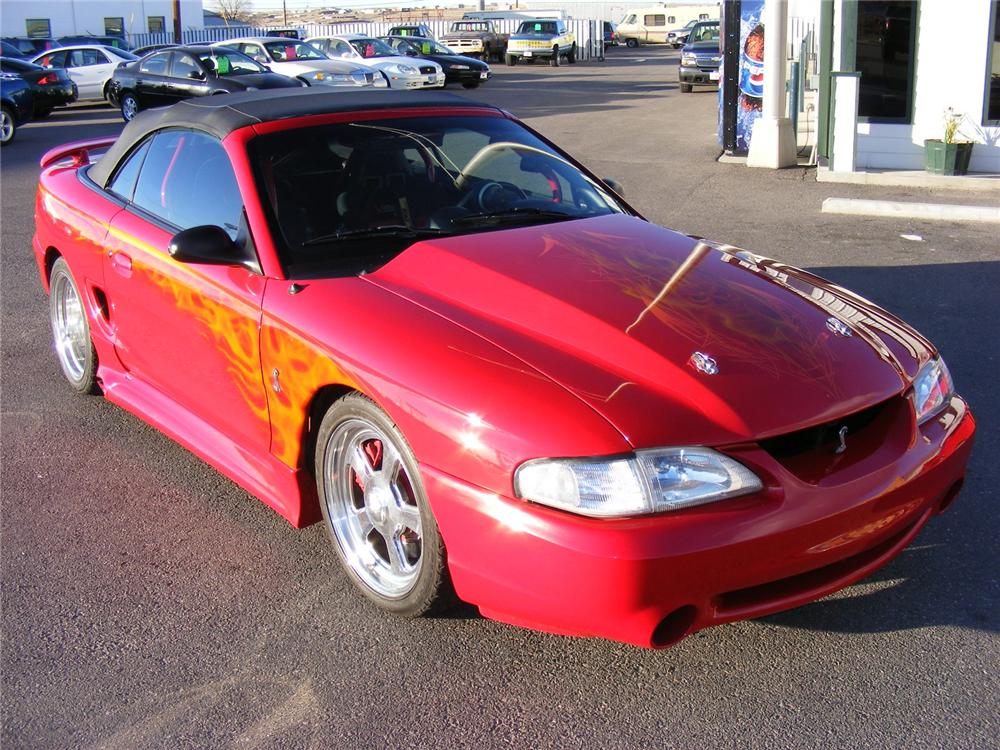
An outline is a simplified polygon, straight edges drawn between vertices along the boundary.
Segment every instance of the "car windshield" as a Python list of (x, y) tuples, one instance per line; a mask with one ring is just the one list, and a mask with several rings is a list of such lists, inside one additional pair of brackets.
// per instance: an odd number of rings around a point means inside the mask
[(391, 56), (397, 56), (396, 52), (381, 40), (372, 38), (352, 39), (351, 44), (363, 58), (371, 58)]
[(198, 58), (205, 67), (220, 76), (236, 76), (240, 75), (266, 73), (267, 69), (248, 57), (235, 51), (215, 50), (211, 52), (202, 52), (197, 54)]
[(521, 23), (516, 33), (521, 34), (547, 34), (551, 35), (557, 33), (555, 22), (526, 21)]
[(410, 39), (408, 45), (420, 54), (427, 55), (451, 55), (455, 54), (450, 49), (439, 43), (430, 39)]
[(626, 212), (627, 208), (614, 195), (553, 148), (516, 122), (497, 116), (441, 116), (344, 123), (286, 130), (257, 137), (248, 145), (259, 192), (267, 205), (273, 235), (287, 273), (293, 278), (357, 274), (377, 268), (415, 242), (426, 237), (457, 235)]
[(489, 31), (489, 24), (484, 22), (478, 23), (467, 23), (454, 23), (452, 27), (452, 31), (469, 32), (485, 32)]
[(322, 53), (310, 45), (303, 42), (288, 39), (284, 40), (267, 42), (264, 45), (270, 57), (277, 62), (284, 62), (305, 59), (327, 59)]
[(137, 56), (125, 50), (114, 47), (106, 46), (102, 46), (101, 49), (113, 56), (126, 61), (134, 61), (140, 59)]
[(702, 42), (711, 42), (719, 40), (720, 32), (719, 25), (707, 25), (693, 30), (689, 38), (689, 42), (693, 43)]

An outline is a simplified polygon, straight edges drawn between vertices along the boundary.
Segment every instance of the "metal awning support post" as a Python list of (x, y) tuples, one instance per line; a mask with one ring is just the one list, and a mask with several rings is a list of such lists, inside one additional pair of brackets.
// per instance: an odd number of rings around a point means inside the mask
[(765, 23), (763, 106), (761, 118), (754, 124), (747, 159), (747, 166), (769, 168), (783, 168), (797, 165), (795, 136), (789, 119), (783, 116), (786, 85), (785, 68), (787, 61), (787, 0), (767, 0), (764, 11)]

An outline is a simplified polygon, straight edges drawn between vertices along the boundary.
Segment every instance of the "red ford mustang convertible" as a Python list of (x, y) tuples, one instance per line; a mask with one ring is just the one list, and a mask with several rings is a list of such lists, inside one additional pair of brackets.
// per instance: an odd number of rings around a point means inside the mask
[(102, 394), (159, 428), (271, 506), (296, 527), (323, 520), (346, 572), (361, 591), (386, 610), (407, 616), (439, 611), (460, 598), (490, 617), (552, 632), (606, 637), (648, 647), (666, 647), (697, 629), (797, 606), (850, 584), (892, 559), (959, 492), (975, 431), (974, 419), (930, 341), (868, 301), (800, 269), (650, 224), (574, 159), (503, 111), (442, 94), (325, 93), (302, 89), (215, 97), (142, 113), (115, 139), (68, 144), (43, 157), (34, 248), (50, 307), (57, 359), (72, 389)]

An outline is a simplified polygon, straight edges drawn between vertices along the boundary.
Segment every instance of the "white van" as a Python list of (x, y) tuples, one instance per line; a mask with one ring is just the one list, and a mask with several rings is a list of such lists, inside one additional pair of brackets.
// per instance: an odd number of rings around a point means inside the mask
[(617, 29), (620, 42), (630, 47), (636, 47), (640, 44), (653, 43), (667, 43), (667, 33), (674, 30), (693, 20), (719, 20), (719, 7), (715, 4), (694, 4), (685, 6), (667, 6), (661, 5), (629, 10), (624, 16)]

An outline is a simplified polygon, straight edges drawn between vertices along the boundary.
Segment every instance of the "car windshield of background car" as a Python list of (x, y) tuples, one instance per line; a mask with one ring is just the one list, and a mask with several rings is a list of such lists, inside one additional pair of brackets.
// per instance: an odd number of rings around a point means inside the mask
[(303, 59), (307, 60), (326, 59), (324, 55), (310, 45), (300, 42), (289, 41), (269, 42), (264, 45), (272, 58), (277, 62), (282, 62), (299, 60)]
[(370, 38), (352, 40), (351, 44), (363, 58), (389, 57), (399, 55), (393, 49), (380, 40)]
[(523, 22), (518, 30), (517, 34), (542, 34), (553, 35), (557, 33), (555, 23), (547, 22)]

